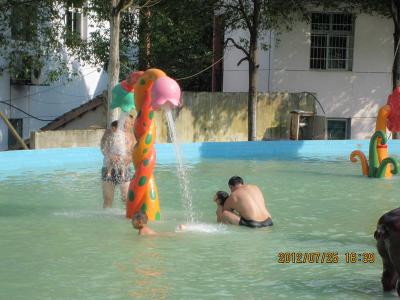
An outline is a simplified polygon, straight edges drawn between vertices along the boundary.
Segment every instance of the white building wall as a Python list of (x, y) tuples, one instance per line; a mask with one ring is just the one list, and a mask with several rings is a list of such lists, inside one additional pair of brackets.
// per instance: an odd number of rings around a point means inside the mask
[[(26, 86), (10, 85), (9, 76), (0, 77), (0, 85), (5, 87), (9, 94), (4, 93), (4, 97), (5, 101), (33, 116), (29, 116), (15, 109), (5, 110), (6, 105), (2, 105), (0, 108), (5, 113), (8, 118), (23, 118), (23, 139), (29, 138), (30, 132), (37, 130), (64, 113), (85, 103), (103, 92), (107, 87), (107, 74), (103, 71), (98, 72), (96, 68), (87, 68), (81, 69), (82, 75), (70, 81), (66, 80), (54, 83), (48, 86)], [(8, 147), (8, 129), (1, 123), (0, 144), (0, 150), (6, 150)]]
[[(23, 118), (23, 139), (29, 138), (30, 132), (37, 130), (64, 113), (85, 103), (100, 94), (107, 89), (107, 73), (101, 70), (101, 66), (80, 66), (78, 58), (74, 61), (70, 58), (73, 67), (80, 75), (71, 79), (64, 78), (59, 81), (46, 86), (40, 85), (10, 85), (10, 78), (6, 71), (0, 78), (0, 101), (4, 101), (24, 111), (33, 116), (29, 116), (0, 102), (0, 110), (9, 118)], [(82, 38), (89, 38), (91, 32), (95, 30), (100, 25), (95, 23), (89, 18), (85, 18), (81, 24)], [(8, 129), (0, 119), (0, 150), (8, 150)], [(107, 27), (101, 26), (105, 30)], [(51, 67), (51, 62), (47, 67)], [(106, 26), (108, 24), (101, 24)]]
[[(368, 139), (373, 133), (378, 109), (386, 102), (391, 90), (391, 68), (393, 60), (393, 26), (391, 20), (363, 14), (356, 17), (355, 25), (353, 71), (317, 71), (309, 69), (310, 43), (310, 24), (302, 23), (297, 24), (292, 31), (282, 34), (278, 45), (273, 45), (272, 51), (266, 52), (260, 50), (260, 57), (266, 57), (266, 63), (260, 65), (259, 82), (258, 86), (261, 91), (279, 92), (277, 91), (298, 92), (306, 91), (316, 93), (318, 99), (325, 111), (328, 118), (351, 118), (351, 139)], [(248, 85), (248, 66), (245, 61), (240, 69), (235, 66), (240, 56), (238, 50), (227, 52), (224, 64), (224, 91), (247, 91)], [(267, 64), (270, 58), (272, 68)], [(318, 113), (323, 114), (320, 108)]]

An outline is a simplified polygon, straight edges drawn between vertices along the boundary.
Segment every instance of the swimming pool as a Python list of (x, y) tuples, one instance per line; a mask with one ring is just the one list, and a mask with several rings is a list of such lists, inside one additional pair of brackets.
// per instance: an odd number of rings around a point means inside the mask
[[(368, 299), (395, 298), (392, 294), (384, 295), (380, 287), (381, 261), (376, 252), (373, 237), (376, 221), (382, 213), (398, 206), (399, 176), (388, 180), (362, 178), (359, 164), (351, 164), (346, 157), (353, 149), (367, 150), (368, 141), (323, 142), (210, 143), (183, 145), (183, 151), (189, 170), (194, 210), (200, 224), (186, 232), (163, 237), (138, 237), (124, 215), (121, 202), (116, 197), (113, 209), (103, 211), (99, 172), (101, 156), (97, 149), (57, 149), (53, 150), (8, 152), (0, 153), (1, 176), (0, 181), (0, 299), (282, 299)], [(231, 175), (240, 175), (248, 182), (258, 184), (264, 193), (275, 223), (273, 228), (258, 230), (215, 224), (215, 207), (211, 196), (218, 189), (227, 190), (227, 181)], [(159, 232), (174, 232), (177, 225), (185, 220), (171, 145), (157, 145), (158, 161), (155, 174), (159, 189), (162, 221), (150, 224)], [(338, 263), (278, 263), (279, 253), (329, 253), (337, 253)], [(376, 255), (376, 262), (345, 262), (346, 253), (372, 253)], [(390, 155), (400, 153), (398, 141), (393, 141), (389, 146)]]

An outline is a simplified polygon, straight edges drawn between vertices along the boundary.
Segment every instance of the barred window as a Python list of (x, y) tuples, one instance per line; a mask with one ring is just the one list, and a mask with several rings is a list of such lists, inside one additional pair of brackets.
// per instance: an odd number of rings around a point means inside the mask
[(66, 36), (66, 41), (67, 45), (71, 44), (82, 39), (86, 39), (84, 26), (86, 26), (85, 19), (82, 9), (83, 5), (85, 1), (72, 1), (68, 0), (65, 14)]
[(310, 69), (329, 70), (343, 70), (352, 71), (354, 35), (354, 16), (351, 14), (325, 13), (312, 13), (311, 18), (311, 40), (310, 63)]

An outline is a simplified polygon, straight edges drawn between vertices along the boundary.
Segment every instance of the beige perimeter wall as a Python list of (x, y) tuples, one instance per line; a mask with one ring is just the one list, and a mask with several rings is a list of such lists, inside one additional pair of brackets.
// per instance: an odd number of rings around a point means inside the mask
[[(247, 93), (231, 93), (183, 92), (183, 106), (173, 111), (175, 121), (178, 140), (182, 142), (225, 141), (247, 141)], [(297, 110), (316, 112), (314, 97), (308, 93), (259, 93), (257, 103), (257, 140), (266, 140), (289, 139), (289, 129), (290, 111)], [(99, 145), (103, 130), (88, 129), (85, 115), (77, 120), (75, 124), (71, 124), (64, 130), (35, 132), (31, 133), (31, 147), (35, 149), (41, 148), (64, 147), (95, 147)], [(160, 111), (155, 114), (157, 129), (156, 143), (170, 142), (167, 121), (164, 112)], [(98, 114), (100, 119), (104, 114)], [(98, 125), (103, 120), (98, 120)], [(75, 130), (67, 130), (71, 127)]]
[[(247, 93), (232, 93), (184, 92), (183, 97), (184, 103), (182, 107), (174, 111), (174, 117), (179, 141), (186, 142), (219, 141), (246, 141), (248, 136), (247, 128)], [(257, 118), (256, 123), (258, 140), (266, 140), (289, 139), (289, 131), (290, 111), (295, 110), (301, 110), (315, 112), (315, 101), (312, 95), (308, 93), (275, 93), (271, 94), (263, 93), (259, 93), (257, 103)], [(168, 142), (168, 126), (163, 112), (157, 112), (156, 118), (158, 126), (157, 138), (159, 142)]]

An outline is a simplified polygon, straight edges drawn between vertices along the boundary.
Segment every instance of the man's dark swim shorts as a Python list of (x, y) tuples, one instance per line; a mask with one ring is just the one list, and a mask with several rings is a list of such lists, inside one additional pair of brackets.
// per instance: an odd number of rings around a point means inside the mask
[(107, 182), (111, 182), (116, 185), (117, 184), (128, 182), (131, 180), (131, 169), (128, 165), (128, 167), (118, 168), (113, 168), (111, 172), (111, 176), (107, 176), (107, 168), (103, 167), (101, 171), (102, 176), (102, 180)]
[(258, 221), (248, 220), (242, 217), (241, 217), (238, 225), (245, 226), (252, 228), (258, 228), (272, 226), (273, 224), (272, 219), (268, 217), (266, 220), (262, 221)]

